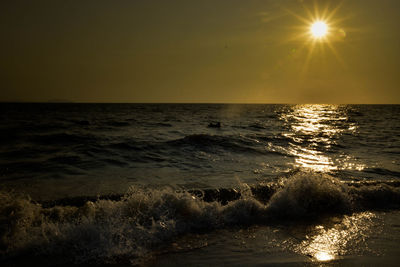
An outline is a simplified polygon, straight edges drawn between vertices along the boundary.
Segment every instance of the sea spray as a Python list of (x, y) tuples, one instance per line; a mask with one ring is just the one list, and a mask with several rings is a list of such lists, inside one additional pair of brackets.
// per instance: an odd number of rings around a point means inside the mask
[(349, 212), (352, 206), (350, 197), (347, 192), (346, 186), (341, 183), (336, 179), (327, 175), (308, 172), (298, 173), (294, 176), (284, 182), (284, 186), (274, 194), (272, 195), (267, 207), (268, 213), (274, 217), (292, 219), (308, 219), (317, 218), (325, 215), (342, 214)]
[(262, 190), (254, 191), (245, 186), (237, 192), (243, 191), (239, 198), (228, 201), (208, 201), (188, 191), (169, 188), (159, 189), (150, 189), (142, 186), (131, 187), (125, 195), (118, 200), (100, 199), (96, 201), (88, 201), (82, 206), (59, 206), (45, 207), (25, 196), (4, 192), (0, 192), (0, 232), (1, 236), (0, 253), (2, 261), (48, 255), (73, 263), (102, 262), (119, 262), (127, 260), (138, 261), (147, 257), (160, 248), (172, 242), (179, 236), (187, 234), (208, 233), (214, 230), (233, 227), (240, 228), (256, 225), (297, 223), (315, 224), (323, 218), (348, 214), (355, 211), (383, 207), (374, 202), (382, 201), (386, 202), (385, 197), (389, 196), (393, 208), (399, 207), (400, 192), (398, 187), (384, 184), (349, 186), (328, 175), (308, 172), (298, 172), (292, 176), (284, 179), (267, 190), (268, 194), (275, 189), (270, 198), (257, 196)]

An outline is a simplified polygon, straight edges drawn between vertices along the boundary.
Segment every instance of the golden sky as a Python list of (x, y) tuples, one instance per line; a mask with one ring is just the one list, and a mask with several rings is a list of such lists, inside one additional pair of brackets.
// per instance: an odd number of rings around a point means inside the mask
[[(115, 1), (97, 0), (68, 1), (49, 0), (21, 1), (0, 1), (0, 101), (41, 101), (64, 100), (80, 102), (159, 102), (264, 103), (400, 103), (400, 0), (345, 0), (341, 1), (283, 0), (122, 0)], [(317, 19), (325, 19), (330, 31), (324, 39), (313, 39), (310, 33), (311, 22)]]

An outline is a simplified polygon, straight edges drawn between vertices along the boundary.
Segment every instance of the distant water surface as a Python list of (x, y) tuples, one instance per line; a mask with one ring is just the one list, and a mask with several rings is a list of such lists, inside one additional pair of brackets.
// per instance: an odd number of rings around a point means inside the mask
[[(187, 265), (198, 256), (210, 264), (222, 264), (215, 258), (203, 258), (201, 253), (220, 246), (220, 238), (227, 238), (225, 246), (236, 247), (232, 235), (251, 243), (253, 262), (249, 265), (287, 263), (287, 259), (300, 263), (348, 259), (345, 255), (365, 255), (358, 259), (350, 257), (349, 264), (380, 256), (379, 248), (367, 249), (368, 238), (374, 231), (392, 235), (393, 243), (400, 239), (398, 225), (400, 201), (400, 105), (253, 105), (197, 104), (24, 104), (2, 103), (0, 107), (0, 201), (2, 205), (0, 255), (5, 263), (16, 263), (14, 255), (48, 255), (65, 259), (61, 264), (76, 263), (131, 263), (163, 265), (180, 265), (168, 257), (172, 253), (188, 253)], [(232, 257), (236, 255), (238, 266), (250, 254), (219, 251)], [(206, 199), (192, 192), (215, 195), (219, 187), (228, 191), (215, 198)], [(268, 259), (257, 254), (262, 246), (268, 255), (282, 255)], [(114, 199), (95, 200), (91, 197), (114, 195)], [(252, 244), (242, 232), (242, 228), (255, 238)], [(82, 197), (81, 204), (71, 204), (74, 197)], [(274, 246), (280, 242), (287, 242), (278, 249)], [(287, 232), (287, 222), (295, 223)], [(389, 216), (381, 211), (388, 209), (392, 211)], [(383, 227), (388, 219), (393, 226)], [(394, 247), (385, 242), (389, 252)], [(149, 256), (158, 259), (147, 261)]]
[[(16, 187), (43, 198), (51, 195), (92, 194), (111, 192), (123, 193), (130, 184), (171, 184), (189, 187), (226, 187), (238, 182), (253, 183), (273, 180), (283, 174), (301, 169), (323, 172), (345, 180), (398, 179), (400, 175), (400, 118), (400, 105), (221, 105), (189, 104), (1, 104), (0, 174), (2, 183)], [(221, 128), (206, 127), (212, 122), (221, 122)], [(70, 186), (81, 185), (72, 192)], [(49, 186), (48, 190), (43, 190), (43, 186)]]

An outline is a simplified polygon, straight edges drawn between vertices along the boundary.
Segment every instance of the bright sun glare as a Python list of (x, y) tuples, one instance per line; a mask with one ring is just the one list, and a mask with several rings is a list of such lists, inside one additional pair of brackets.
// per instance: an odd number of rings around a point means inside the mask
[(296, 50), (296, 54), (300, 56), (300, 51), (306, 50), (306, 54), (302, 72), (302, 74), (306, 73), (313, 56), (314, 52), (316, 52), (316, 56), (321, 55), (325, 58), (326, 48), (328, 48), (343, 67), (347, 66), (334, 45), (335, 43), (344, 41), (346, 37), (346, 33), (342, 26), (343, 21), (345, 21), (348, 17), (339, 16), (339, 10), (342, 4), (338, 4), (334, 6), (328, 4), (329, 0), (324, 7), (318, 6), (319, 1), (314, 1), (313, 8), (306, 4), (303, 5), (305, 12), (302, 16), (297, 12), (286, 9), (287, 12), (299, 20), (303, 24), (298, 26), (292, 26), (297, 31), (288, 39), (291, 41), (301, 40), (305, 42)]
[(328, 31), (328, 27), (326, 23), (322, 21), (317, 21), (311, 25), (311, 32), (313, 36), (313, 37), (317, 38), (321, 38), (325, 36), (326, 35)]

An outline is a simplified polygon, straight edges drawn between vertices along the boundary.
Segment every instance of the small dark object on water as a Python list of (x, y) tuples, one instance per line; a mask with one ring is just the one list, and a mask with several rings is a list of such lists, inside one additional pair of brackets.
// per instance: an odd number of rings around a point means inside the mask
[(221, 128), (221, 123), (219, 122), (212, 122), (210, 123), (209, 123), (208, 127), (213, 128)]

